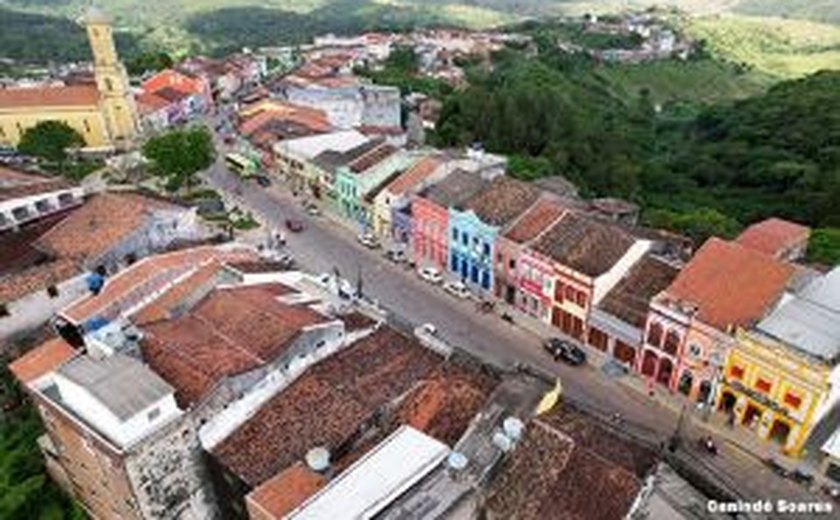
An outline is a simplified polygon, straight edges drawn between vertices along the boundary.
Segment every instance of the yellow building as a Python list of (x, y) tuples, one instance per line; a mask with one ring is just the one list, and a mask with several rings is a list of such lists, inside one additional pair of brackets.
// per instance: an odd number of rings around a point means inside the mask
[(137, 111), (129, 86), (127, 73), (116, 53), (110, 21), (101, 11), (91, 8), (84, 19), (94, 61), (95, 84), (52, 87), (0, 89), (0, 144), (16, 146), (26, 130), (42, 121), (56, 120), (65, 122), (79, 132), (84, 138), (88, 149), (124, 148), (129, 146), (137, 131)]
[(754, 431), (759, 438), (776, 443), (784, 453), (795, 456), (803, 455), (803, 448), (813, 449), (806, 444), (814, 428), (840, 400), (840, 287), (840, 267), (811, 282), (795, 296), (788, 295), (783, 303), (749, 331), (739, 330), (736, 334), (736, 344), (728, 354), (718, 401), (720, 409), (732, 417), (736, 426)]

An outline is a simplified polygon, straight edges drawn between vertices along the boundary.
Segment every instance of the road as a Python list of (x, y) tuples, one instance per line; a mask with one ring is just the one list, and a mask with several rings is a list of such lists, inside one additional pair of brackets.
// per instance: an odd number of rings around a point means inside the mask
[[(483, 314), (476, 311), (475, 303), (456, 299), (436, 287), (422, 281), (412, 271), (383, 259), (382, 251), (371, 251), (358, 244), (352, 231), (325, 216), (313, 217), (305, 213), (296, 199), (275, 184), (267, 190), (250, 181), (243, 182), (219, 163), (203, 174), (205, 182), (237, 202), (240, 207), (262, 217), (270, 227), (282, 229), (286, 218), (301, 219), (307, 227), (302, 233), (286, 233), (289, 248), (300, 266), (310, 272), (331, 272), (337, 268), (343, 277), (355, 283), (360, 273), (363, 281), (363, 292), (399, 316), (409, 318), (415, 324), (434, 323), (445, 340), (497, 365), (530, 364), (561, 378), (565, 396), (609, 416), (618, 412), (631, 429), (659, 441), (665, 441), (676, 430), (679, 414), (590, 366), (572, 367), (556, 362), (542, 351), (540, 339), (532, 333), (503, 321), (495, 314)], [(801, 486), (774, 474), (753, 455), (736, 446), (723, 443), (718, 456), (700, 455), (690, 442), (684, 450), (722, 481), (735, 486), (744, 499), (825, 500)], [(689, 438), (698, 438), (707, 432), (698, 420), (683, 421), (682, 432)]]

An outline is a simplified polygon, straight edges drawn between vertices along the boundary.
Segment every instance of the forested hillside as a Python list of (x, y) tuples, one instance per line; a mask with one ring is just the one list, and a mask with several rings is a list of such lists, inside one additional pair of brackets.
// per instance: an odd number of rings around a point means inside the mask
[(705, 107), (683, 103), (667, 103), (660, 112), (655, 111), (648, 89), (630, 97), (595, 65), (580, 58), (550, 52), (530, 61), (514, 55), (500, 56), (493, 74), (473, 77), (473, 86), (449, 98), (442, 111), (438, 134), (439, 144), (462, 144), (480, 140), (490, 150), (514, 155), (515, 174), (525, 178), (561, 173), (580, 185), (586, 195), (622, 195), (641, 202), (646, 208), (649, 222), (677, 229), (700, 239), (711, 233), (730, 235), (749, 222), (772, 215), (788, 217), (818, 227), (840, 227), (840, 131), (840, 72), (822, 72), (800, 80), (780, 83), (765, 93), (742, 101)]

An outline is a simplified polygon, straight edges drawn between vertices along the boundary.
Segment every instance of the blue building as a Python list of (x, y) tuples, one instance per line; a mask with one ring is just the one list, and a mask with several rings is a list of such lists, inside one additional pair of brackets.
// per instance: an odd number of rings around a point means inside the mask
[(514, 222), (536, 202), (541, 192), (533, 186), (517, 180), (502, 176), (495, 179), (462, 205), (449, 207), (448, 228), (449, 247), (448, 256), (448, 271), (466, 284), (483, 292), (492, 292), (494, 283), (493, 277), (496, 239), (501, 231)]

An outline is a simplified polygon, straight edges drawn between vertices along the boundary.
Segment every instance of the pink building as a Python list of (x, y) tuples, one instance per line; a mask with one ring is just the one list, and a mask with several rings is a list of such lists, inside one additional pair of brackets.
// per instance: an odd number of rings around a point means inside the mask
[(733, 340), (731, 335), (736, 327), (749, 327), (769, 312), (778, 301), (794, 273), (794, 267), (742, 245), (713, 237), (707, 241), (666, 290), (653, 298), (646, 323), (643, 351), (635, 367), (643, 376), (673, 391), (678, 391), (701, 402), (707, 402), (714, 397), (714, 386)]
[(433, 266), (445, 273), (447, 265), (448, 243), (449, 208), (465, 201), (480, 191), (487, 183), (479, 173), (471, 173), (463, 171), (457, 171), (412, 198), (412, 240), (414, 257), (416, 264)]

